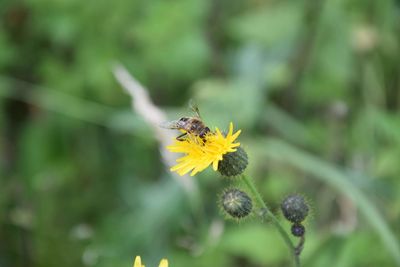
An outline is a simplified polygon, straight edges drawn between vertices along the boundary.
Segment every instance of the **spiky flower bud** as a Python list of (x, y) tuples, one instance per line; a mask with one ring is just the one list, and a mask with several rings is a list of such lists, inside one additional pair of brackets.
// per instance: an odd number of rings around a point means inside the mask
[(248, 159), (247, 154), (243, 148), (239, 146), (235, 152), (228, 153), (223, 155), (223, 159), (219, 162), (218, 169), (218, 170), (222, 175), (230, 177), (233, 176), (241, 175), (246, 168), (248, 164)]
[(234, 218), (235, 218), (239, 219), (248, 216), (252, 210), (252, 201), (250, 197), (244, 192), (235, 188), (233, 188), (225, 191), (222, 196), (221, 203), (223, 208), (226, 212), (227, 213)]
[(296, 194), (294, 195), (289, 196), (282, 202), (281, 207), (281, 209), (286, 219), (293, 223), (301, 223), (307, 216), (309, 211), (309, 207), (305, 200), (303, 196)]
[(305, 228), (302, 224), (298, 223), (294, 223), (291, 228), (291, 232), (294, 236), (299, 237), (303, 236), (305, 233)]

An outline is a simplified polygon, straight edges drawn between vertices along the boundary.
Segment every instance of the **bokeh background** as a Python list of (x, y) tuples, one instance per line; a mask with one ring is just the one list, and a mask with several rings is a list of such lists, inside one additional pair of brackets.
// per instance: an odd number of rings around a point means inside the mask
[[(0, 0), (0, 267), (131, 266), (134, 255), (141, 255), (147, 266), (157, 266), (161, 257), (168, 257), (171, 266), (216, 267), (290, 266), (290, 255), (275, 228), (268, 222), (261, 223), (255, 216), (239, 223), (224, 218), (218, 207), (219, 193), (233, 183), (209, 169), (190, 180), (190, 191), (168, 171), (161, 158), (159, 145), (152, 127), (137, 113), (131, 110), (131, 100), (114, 77), (112, 70), (115, 63), (119, 62), (146, 87), (153, 102), (173, 119), (190, 114), (187, 104), (189, 99), (197, 101), (206, 124), (226, 129), (230, 121), (243, 131), (240, 140), (249, 155), (250, 164), (248, 170), (272, 210), (279, 216), (279, 204), (286, 195), (295, 192), (305, 195), (313, 207), (306, 224), (307, 234), (302, 260), (304, 266), (399, 266), (400, 204), (400, 1), (387, 0), (133, 0), (104, 1), (100, 0)], [(282, 220), (288, 231), (290, 226)]]

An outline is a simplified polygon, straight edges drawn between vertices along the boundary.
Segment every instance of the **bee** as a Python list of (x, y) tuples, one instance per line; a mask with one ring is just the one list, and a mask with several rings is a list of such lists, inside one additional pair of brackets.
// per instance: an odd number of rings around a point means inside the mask
[(190, 101), (189, 104), (190, 109), (196, 114), (191, 117), (181, 117), (180, 119), (164, 123), (160, 126), (167, 129), (175, 129), (182, 130), (185, 132), (175, 138), (179, 141), (184, 141), (187, 136), (187, 134), (191, 134), (200, 137), (205, 142), (205, 136), (210, 132), (210, 128), (205, 125), (201, 118), (198, 106), (192, 101)]

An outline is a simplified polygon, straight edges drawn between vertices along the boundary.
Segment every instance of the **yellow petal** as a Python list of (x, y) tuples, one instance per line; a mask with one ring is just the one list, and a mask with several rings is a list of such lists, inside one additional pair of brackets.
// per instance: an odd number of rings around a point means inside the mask
[(220, 130), (218, 129), (220, 128), (216, 128), (216, 134), (219, 136), (223, 136)]
[(240, 135), (241, 131), (242, 130), (238, 130), (235, 134), (231, 136), (231, 140), (234, 141), (236, 139), (238, 139), (236, 138)]
[(167, 259), (162, 259), (160, 262), (159, 267), (168, 267), (168, 263)]
[(133, 264), (133, 267), (142, 267), (141, 261), (141, 257), (140, 256), (136, 256), (135, 260)]
[(213, 170), (216, 171), (218, 170), (219, 160), (215, 160), (214, 162), (213, 160)]
[(232, 135), (233, 131), (233, 124), (234, 123), (230, 122), (228, 135), (230, 135), (228, 136)]
[(203, 171), (205, 169), (210, 165), (209, 161), (204, 161), (204, 162), (197, 164), (196, 167), (195, 167), (190, 175), (191, 176), (193, 176), (199, 172)]

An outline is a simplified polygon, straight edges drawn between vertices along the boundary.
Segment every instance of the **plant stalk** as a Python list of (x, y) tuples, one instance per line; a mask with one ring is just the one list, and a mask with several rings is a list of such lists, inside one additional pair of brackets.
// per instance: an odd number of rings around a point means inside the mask
[(288, 234), (284, 229), (277, 218), (276, 218), (267, 206), (256, 188), (252, 179), (252, 178), (246, 175), (242, 174), (241, 176), (243, 181), (254, 196), (259, 205), (261, 206), (262, 210), (259, 215), (264, 218), (265, 218), (269, 217), (274, 225), (278, 230), (278, 231), (282, 237), (289, 249), (293, 257), (294, 265), (296, 267), (300, 267), (300, 262), (299, 255), (297, 255), (295, 246), (292, 242), (289, 235)]

